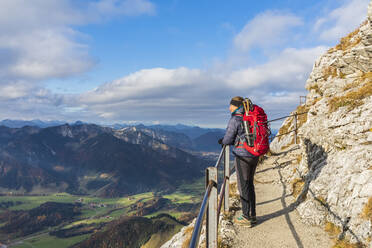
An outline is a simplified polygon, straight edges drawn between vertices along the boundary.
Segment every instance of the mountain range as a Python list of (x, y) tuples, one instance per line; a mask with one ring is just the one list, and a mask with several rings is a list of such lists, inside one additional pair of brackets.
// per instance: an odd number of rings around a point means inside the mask
[[(217, 128), (203, 128), (196, 126), (190, 126), (181, 124), (171, 125), (148, 125), (140, 124), (132, 125), (116, 123), (117, 124), (107, 125), (104, 127), (109, 127), (118, 130), (129, 127), (131, 128), (135, 127), (137, 129), (147, 133), (151, 136), (155, 137), (172, 146), (182, 149), (198, 151), (218, 151), (221, 147), (215, 142), (224, 135), (225, 130)], [(26, 126), (44, 128), (68, 124), (72, 126), (77, 125), (90, 124), (82, 121), (77, 121), (70, 123), (63, 121), (55, 120), (57, 121), (28, 120), (16, 120), (7, 119), (0, 121), (0, 126), (4, 126), (12, 128), (21, 128)], [(210, 145), (206, 145), (207, 142)]]
[(182, 134), (165, 131), (156, 131), (142, 127), (129, 127), (117, 130), (92, 124), (63, 125), (44, 128), (33, 126), (27, 126), (20, 128), (11, 128), (0, 125), (0, 185), (1, 191), (29, 192), (64, 191), (76, 194), (95, 194), (101, 196), (118, 196), (157, 190), (172, 190), (183, 181), (189, 181), (201, 176), (203, 168), (209, 164), (204, 159), (193, 155), (180, 148), (191, 148), (192, 143), (188, 137)]
[(66, 123), (67, 122), (59, 121), (51, 121), (31, 120), (26, 120), (28, 121), (22, 120), (16, 120), (6, 119), (1, 121), (0, 122), (0, 126), (4, 126), (12, 128), (21, 128), (27, 126), (34, 126), (43, 128), (52, 126), (56, 126), (61, 125)]

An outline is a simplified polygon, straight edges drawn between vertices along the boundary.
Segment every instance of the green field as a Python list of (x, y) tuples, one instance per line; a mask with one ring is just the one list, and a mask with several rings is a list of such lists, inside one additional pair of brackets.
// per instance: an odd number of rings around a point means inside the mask
[(149, 218), (154, 217), (160, 214), (165, 213), (171, 215), (173, 217), (178, 219), (179, 218), (184, 214), (183, 212), (169, 211), (160, 211), (147, 215), (143, 216)]
[(65, 248), (84, 240), (89, 237), (89, 235), (85, 235), (77, 236), (69, 238), (62, 239), (46, 234), (39, 236), (22, 241), (21, 243), (13, 246), (11, 247), (18, 248)]
[[(122, 207), (129, 206), (140, 200), (151, 200), (154, 196), (152, 192), (147, 192), (126, 197), (116, 198), (105, 198), (86, 196), (79, 196), (66, 193), (61, 193), (42, 196), (0, 196), (0, 202), (22, 202), (22, 204), (10, 207), (9, 210), (28, 210), (37, 207), (46, 202), (51, 202), (72, 203), (81, 198), (84, 204), (95, 203), (110, 205), (114, 205)], [(176, 191), (171, 194), (162, 195), (162, 197), (170, 199), (175, 203), (192, 203), (199, 202), (204, 191), (204, 178), (201, 178), (190, 184), (182, 184)], [(83, 217), (91, 217), (92, 215), (103, 213), (104, 211), (97, 213), (95, 211), (87, 211), (83, 213)]]
[[(21, 204), (9, 207), (9, 210), (28, 210), (39, 206), (44, 203), (49, 202), (74, 203), (81, 199), (83, 204), (82, 213), (74, 222), (66, 224), (61, 228), (69, 228), (81, 224), (98, 224), (111, 221), (119, 218), (124, 215), (131, 215), (136, 212), (130, 210), (130, 206), (138, 202), (144, 202), (154, 198), (153, 192), (147, 192), (126, 197), (114, 198), (104, 198), (88, 196), (79, 196), (66, 193), (61, 193), (42, 196), (0, 196), (0, 202), (21, 202)], [(68, 247), (89, 237), (89, 234), (70, 238), (62, 239), (51, 236), (47, 234), (36, 234), (33, 236), (25, 239), (16, 245), (10, 247), (23, 248), (33, 247), (44, 248), (44, 247), (63, 248)], [(162, 195), (160, 192), (161, 197), (171, 200), (173, 204), (192, 203), (199, 203), (204, 192), (204, 178), (201, 178), (190, 184), (181, 184), (176, 191), (170, 194)], [(163, 213), (169, 214), (176, 218), (181, 217), (185, 212), (170, 211), (160, 211), (144, 216), (149, 218), (157, 215)], [(89, 203), (105, 204), (105, 207), (89, 208)], [(0, 222), (0, 227), (5, 224)]]
[(169, 199), (174, 203), (196, 203), (200, 202), (205, 190), (205, 181), (204, 177), (196, 180), (192, 183), (190, 184), (186, 184), (186, 183), (179, 186), (177, 190), (171, 194), (163, 195), (162, 197)]
[(124, 206), (128, 206), (141, 199), (151, 199), (153, 196), (152, 192), (145, 193), (139, 194), (131, 196), (129, 201), (129, 197), (113, 198), (105, 198), (86, 196), (81, 196), (71, 195), (67, 193), (62, 193), (54, 194), (43, 196), (0, 196), (0, 202), (5, 202), (9, 201), (16, 202), (22, 202), (22, 204), (14, 206), (9, 208), (9, 210), (26, 210), (31, 209), (37, 207), (46, 202), (51, 202), (72, 203), (76, 201), (81, 198), (83, 199), (83, 203), (92, 203), (92, 202), (109, 205), (113, 205), (115, 204)]

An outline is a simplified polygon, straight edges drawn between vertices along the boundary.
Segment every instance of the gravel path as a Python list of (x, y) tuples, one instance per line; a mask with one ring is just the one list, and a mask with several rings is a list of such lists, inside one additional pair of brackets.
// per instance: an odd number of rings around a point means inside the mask
[[(299, 216), (291, 203), (295, 201), (289, 192), (288, 187), (284, 184), (281, 171), (281, 168), (275, 167), (274, 158), (270, 158), (258, 166), (255, 178), (256, 181), (255, 185), (257, 202), (257, 217), (258, 223), (255, 227), (251, 228), (234, 224), (230, 227), (235, 233), (232, 244), (232, 248), (258, 247), (262, 248), (266, 247), (270, 248), (307, 247), (313, 248), (332, 247), (332, 242), (326, 233), (320, 227), (307, 225), (302, 223)], [(235, 213), (234, 219), (241, 214), (240, 210)]]

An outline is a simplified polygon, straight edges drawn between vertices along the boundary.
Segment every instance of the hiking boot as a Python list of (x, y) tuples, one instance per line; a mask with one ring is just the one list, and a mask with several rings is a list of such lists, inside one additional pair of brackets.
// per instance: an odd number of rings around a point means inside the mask
[(237, 224), (247, 226), (251, 226), (251, 220), (247, 218), (242, 215), (238, 217), (237, 217), (234, 222)]
[(251, 216), (250, 219), (250, 227), (252, 227), (256, 225), (257, 223), (257, 221), (256, 216)]

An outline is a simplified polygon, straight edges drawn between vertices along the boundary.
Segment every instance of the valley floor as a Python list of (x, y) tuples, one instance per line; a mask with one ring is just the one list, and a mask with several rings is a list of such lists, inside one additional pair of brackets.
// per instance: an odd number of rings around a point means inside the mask
[[(53, 227), (46, 227), (42, 230), (31, 234), (25, 237), (21, 237), (10, 240), (4, 240), (4, 234), (0, 233), (0, 239), (7, 243), (9, 247), (20, 248), (37, 247), (41, 248), (45, 247), (66, 248), (85, 239), (89, 238), (90, 234), (82, 234), (67, 238), (59, 238), (50, 234), (51, 231), (66, 229), (81, 225), (87, 226), (92, 225), (98, 228), (96, 230), (104, 230), (101, 226), (125, 216), (130, 216), (137, 215), (150, 218), (158, 215), (162, 213), (166, 213), (176, 218), (181, 218), (185, 215), (192, 214), (188, 208), (190, 206), (198, 205), (204, 190), (204, 178), (199, 178), (192, 184), (187, 183), (180, 185), (175, 192), (161, 195), (162, 199), (167, 200), (169, 202), (165, 208), (160, 206), (144, 212), (142, 215), (141, 209), (147, 206), (151, 208), (151, 203), (158, 197), (155, 193), (150, 192), (119, 198), (102, 198), (91, 196), (77, 196), (64, 193), (59, 193), (50, 195), (30, 196), (0, 196), (0, 214), (8, 210), (12, 211), (21, 210), (25, 211), (34, 209), (47, 202), (71, 203), (82, 202), (81, 214), (76, 217), (72, 220)], [(6, 222), (0, 222), (0, 227), (4, 226)], [(183, 205), (187, 209), (182, 209)]]

